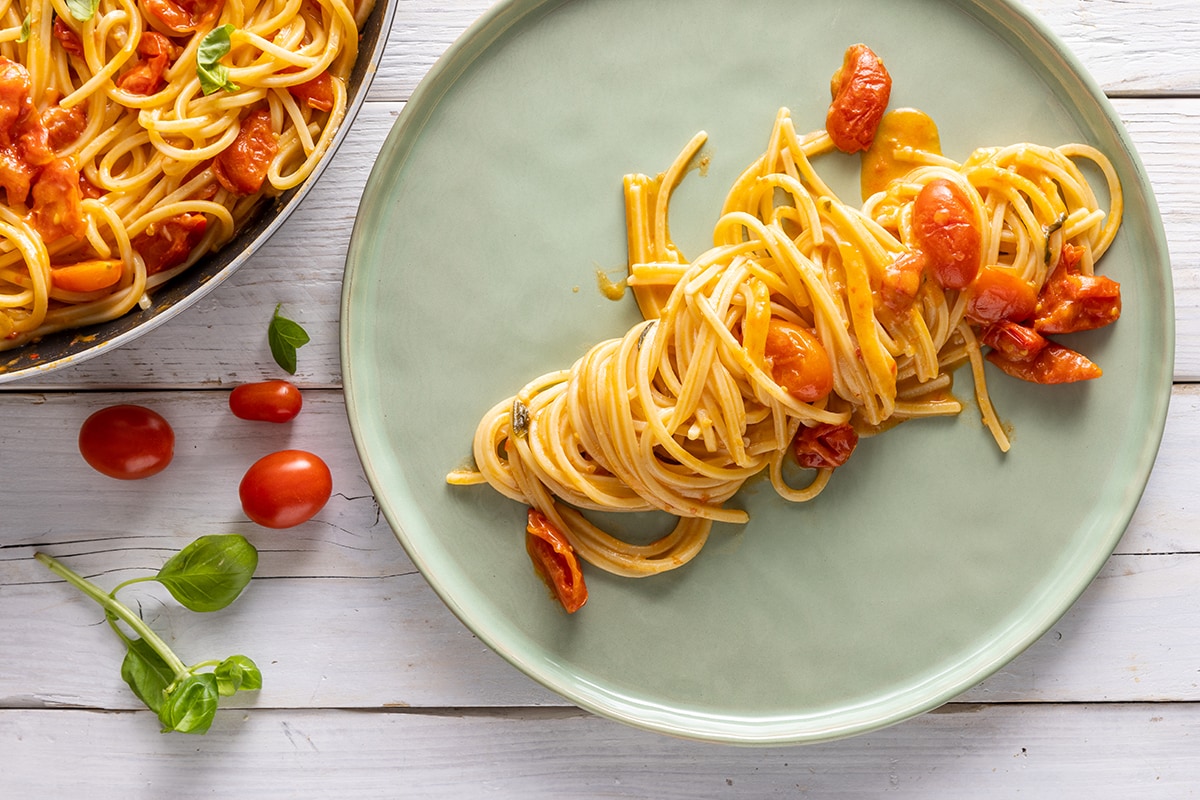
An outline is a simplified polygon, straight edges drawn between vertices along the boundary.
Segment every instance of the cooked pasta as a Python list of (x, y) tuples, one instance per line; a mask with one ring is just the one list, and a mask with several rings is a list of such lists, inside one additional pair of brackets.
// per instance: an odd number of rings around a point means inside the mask
[(371, 10), (372, 0), (51, 0), (3, 0), (0, 4), (0, 183), (8, 197), (0, 212), (0, 349), (14, 348), (51, 332), (110, 320), (149, 302), (149, 293), (228, 240), (262, 199), (301, 184), (328, 150), (347, 109), (347, 80), (357, 55), (358, 29)]
[[(984, 424), (1003, 451), (1010, 440), (987, 395), (982, 341), (993, 347), (986, 357), (1015, 376), (1048, 384), (1094, 377), (1100, 371), (1086, 359), (1040, 335), (1065, 332), (1062, 319), (1087, 309), (1074, 331), (1111, 321), (1119, 312), (1093, 268), (1115, 237), (1122, 213), (1121, 187), (1108, 160), (1092, 147), (1075, 144), (1054, 148), (1031, 144), (977, 150), (962, 164), (944, 157), (935, 146), (884, 146), (891, 176), (859, 206), (839, 199), (814, 168), (813, 159), (835, 148), (827, 129), (798, 136), (787, 108), (779, 111), (764, 154), (746, 168), (726, 195), (708, 251), (688, 259), (671, 240), (668, 223), (671, 193), (702, 151), (706, 135), (694, 137), (664, 174), (624, 177), (631, 287), (644, 319), (620, 337), (597, 343), (571, 367), (538, 377), (485, 413), (473, 439), (474, 468), (452, 471), (450, 484), (485, 483), (545, 516), (584, 561), (616, 574), (639, 577), (675, 568), (697, 555), (714, 521), (745, 523), (748, 514), (725, 504), (748, 479), (765, 472), (781, 498), (807, 502), (819, 493), (859, 439), (911, 418), (959, 414), (964, 406), (951, 394), (953, 370), (968, 363)], [(648, 545), (633, 545), (595, 526), (580, 510), (629, 511), (661, 510), (678, 518), (672, 533)], [(1105, 178), (1109, 207), (1103, 210), (1079, 163), (1093, 161)], [(1054, 301), (1066, 287), (1101, 282), (1104, 303), (1072, 288), (1071, 310)], [(974, 243), (976, 264), (959, 264), (965, 234)], [(1010, 345), (1022, 331), (1036, 347), (1033, 353)], [(808, 475), (803, 486), (789, 485), (786, 475)], [(812, 472), (786, 469), (793, 456)]]

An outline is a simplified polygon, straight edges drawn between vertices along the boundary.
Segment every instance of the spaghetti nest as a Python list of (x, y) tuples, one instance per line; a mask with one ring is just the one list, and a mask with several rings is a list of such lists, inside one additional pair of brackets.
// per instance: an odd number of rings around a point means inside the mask
[(149, 292), (231, 238), (261, 200), (303, 183), (329, 148), (347, 109), (347, 80), (357, 55), (359, 26), (372, 8), (369, 0), (13, 0), (0, 6), (0, 182), (8, 201), (0, 209), (0, 350), (19, 346), (50, 332), (110, 320), (148, 301)]
[[(968, 200), (985, 262), (1040, 288), (1065, 247), (1079, 248), (1082, 271), (1088, 272), (1112, 240), (1120, 221), (1121, 189), (1107, 158), (1081, 144), (1052, 148), (1026, 144), (978, 151), (960, 165), (930, 150), (893, 153), (908, 171), (858, 208), (840, 201), (815, 170), (810, 159), (833, 148), (825, 130), (799, 138), (785, 108), (778, 115), (765, 153), (745, 170), (730, 190), (713, 233), (713, 247), (691, 261), (672, 244), (667, 222), (670, 195), (705, 143), (699, 133), (662, 176), (626, 175), (625, 190), (630, 259), (628, 280), (645, 319), (621, 337), (598, 343), (570, 368), (540, 376), (483, 415), (472, 444), (477, 469), (451, 472), (451, 484), (486, 482), (498, 491), (543, 513), (586, 561), (618, 575), (645, 576), (680, 566), (700, 551), (714, 521), (746, 523), (746, 512), (724, 506), (747, 479), (766, 471), (779, 495), (800, 502), (819, 494), (834, 468), (819, 467), (806, 487), (796, 488), (784, 481), (785, 461), (800, 433), (833, 429), (869, 435), (907, 418), (960, 413), (962, 406), (950, 393), (952, 370), (969, 361), (984, 421), (1003, 450), (1009, 443), (988, 401), (979, 336), (982, 325), (969, 317), (972, 292), (947, 288), (928, 278), (911, 287), (906, 302), (884, 302), (898, 262), (916, 251), (912, 206), (926, 184), (951, 181)], [(832, 389), (818, 399), (802, 400), (779, 381), (779, 354), (772, 351), (771, 326), (780, 320), (814, 334), (832, 369)], [(614, 511), (662, 510), (679, 518), (671, 533), (647, 546), (627, 543), (591, 524), (578, 509)], [(1106, 179), (1112, 209), (1103, 212), (1075, 158), (1094, 160)]]

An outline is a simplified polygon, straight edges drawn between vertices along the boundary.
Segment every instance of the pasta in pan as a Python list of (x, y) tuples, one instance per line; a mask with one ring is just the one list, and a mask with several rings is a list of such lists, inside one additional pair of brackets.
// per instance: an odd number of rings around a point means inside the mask
[[(450, 473), (451, 484), (487, 483), (506, 496), (531, 507), (527, 547), (548, 583), (583, 582), (571, 556), (618, 575), (640, 577), (679, 567), (700, 552), (714, 521), (745, 523), (746, 512), (724, 506), (748, 479), (765, 472), (781, 498), (802, 502), (817, 496), (862, 437), (915, 417), (959, 414), (963, 407), (951, 394), (953, 370), (969, 364), (983, 421), (1002, 451), (1010, 442), (987, 396), (984, 358), (1015, 377), (1041, 383), (1087, 380), (1101, 373), (1088, 359), (1045, 336), (1106, 325), (1120, 314), (1117, 282), (1095, 275), (1094, 266), (1115, 237), (1122, 213), (1121, 187), (1108, 160), (1092, 147), (1074, 144), (1056, 148), (1027, 144), (977, 150), (962, 164), (941, 156), (934, 136), (909, 134), (933, 123), (912, 109), (876, 115), (864, 153), (865, 204), (851, 205), (838, 198), (812, 165), (815, 157), (846, 146), (830, 128), (798, 136), (787, 108), (780, 110), (763, 155), (748, 166), (730, 189), (713, 232), (713, 248), (689, 260), (671, 241), (668, 222), (670, 195), (705, 143), (698, 134), (664, 174), (625, 176), (630, 285), (645, 319), (620, 337), (596, 344), (571, 367), (538, 377), (484, 414), (473, 442), (475, 468)], [(671, 533), (648, 545), (633, 545), (595, 526), (580, 510), (630, 511), (661, 510), (678, 518)], [(1105, 180), (1110, 208), (1103, 210), (1078, 161), (1094, 161)], [(789, 486), (784, 463), (790, 458), (814, 470), (806, 486)]]
[(347, 109), (346, 83), (357, 54), (359, 28), (371, 10), (372, 0), (57, 0), (11, 0), (0, 10), (0, 185), (8, 196), (0, 211), (0, 349), (14, 348), (48, 333), (116, 318), (148, 300), (149, 292), (231, 238), (261, 200), (302, 183), (327, 151)]

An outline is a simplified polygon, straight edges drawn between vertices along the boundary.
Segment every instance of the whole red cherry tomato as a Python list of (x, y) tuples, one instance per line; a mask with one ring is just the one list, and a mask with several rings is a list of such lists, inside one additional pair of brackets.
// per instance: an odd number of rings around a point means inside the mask
[(95, 412), (86, 419), (80, 429), (78, 443), (81, 454), (87, 463), (101, 473), (114, 478), (126, 480), (146, 478), (163, 470), (173, 458), (175, 436), (172, 427), (160, 414), (143, 406), (123, 404), (108, 407)]
[(232, 413), (240, 419), (281, 423), (294, 419), (300, 412), (302, 405), (301, 391), (293, 384), (284, 380), (269, 380), (260, 382), (244, 384), (234, 388), (229, 397), (229, 405)]
[(332, 494), (332, 478), (329, 468), (321, 458), (309, 452), (298, 450), (282, 450), (267, 455), (255, 462), (246, 472), (239, 486), (239, 494), (243, 510), (251, 520), (265, 527), (274, 528), (286, 528), (298, 525), (312, 518), (326, 503)]
[(941, 286), (951, 289), (964, 289), (972, 282), (979, 270), (982, 256), (982, 234), (973, 208), (963, 189), (947, 179), (936, 179), (924, 186), (914, 201), (912, 212), (913, 235), (918, 248), (925, 254), (930, 271)]

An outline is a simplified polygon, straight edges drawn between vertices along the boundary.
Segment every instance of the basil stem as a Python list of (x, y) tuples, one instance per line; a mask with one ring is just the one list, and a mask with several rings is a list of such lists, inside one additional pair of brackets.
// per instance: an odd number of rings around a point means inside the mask
[(54, 557), (38, 552), (33, 557), (45, 565), (53, 572), (66, 580), (100, 605), (110, 617), (116, 617), (130, 626), (163, 660), (173, 671), (177, 680), (187, 677), (189, 673), (188, 667), (179, 659), (165, 642), (142, 620), (130, 609), (94, 584), (71, 570)]

